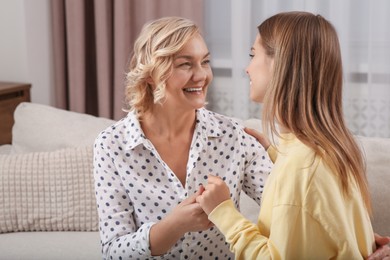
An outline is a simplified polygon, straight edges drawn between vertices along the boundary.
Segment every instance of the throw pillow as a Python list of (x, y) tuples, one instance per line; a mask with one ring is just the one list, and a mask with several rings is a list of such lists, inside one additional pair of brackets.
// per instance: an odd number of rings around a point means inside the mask
[(94, 141), (98, 134), (110, 125), (116, 122), (109, 119), (96, 117), (91, 115), (68, 111), (40, 104), (24, 102), (18, 105), (14, 113), (14, 118), (15, 122), (12, 131), (12, 147), (11, 154), (22, 153), (48, 151), (52, 151), (69, 147), (74, 147), (84, 145), (93, 145)]
[(98, 220), (93, 180), (93, 157), (92, 146), (69, 148), (51, 152), (41, 152), (21, 154), (0, 155), (0, 233), (23, 231), (98, 231)]

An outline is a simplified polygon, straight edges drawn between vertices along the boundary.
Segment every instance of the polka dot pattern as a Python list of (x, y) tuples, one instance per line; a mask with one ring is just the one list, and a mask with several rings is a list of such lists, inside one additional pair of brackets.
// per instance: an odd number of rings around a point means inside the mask
[(153, 258), (150, 254), (149, 241), (149, 231), (152, 225), (165, 217), (177, 205), (188, 196), (196, 192), (198, 185), (207, 183), (207, 174), (211, 173), (221, 177), (229, 186), (232, 198), (238, 209), (241, 189), (259, 203), (265, 181), (271, 169), (272, 164), (265, 150), (255, 139), (244, 132), (242, 127), (232, 119), (209, 111), (205, 109), (199, 109), (196, 114), (197, 120), (189, 155), (185, 187), (160, 157), (153, 145), (145, 136), (134, 113), (130, 113), (123, 119), (101, 133), (96, 139), (94, 149), (94, 170), (95, 186), (98, 208), (101, 240), (104, 259), (234, 259), (225, 241), (224, 236), (215, 228), (200, 232), (188, 232), (165, 255)]

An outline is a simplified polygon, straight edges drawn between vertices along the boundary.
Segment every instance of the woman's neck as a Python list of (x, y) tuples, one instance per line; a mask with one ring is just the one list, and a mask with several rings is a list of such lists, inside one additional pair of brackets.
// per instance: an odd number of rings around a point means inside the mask
[(196, 111), (194, 110), (185, 112), (175, 111), (167, 111), (162, 108), (164, 107), (159, 107), (148, 113), (144, 114), (140, 120), (142, 129), (147, 137), (150, 135), (163, 137), (169, 140), (175, 138), (179, 136), (188, 134), (192, 135), (194, 131), (196, 118)]

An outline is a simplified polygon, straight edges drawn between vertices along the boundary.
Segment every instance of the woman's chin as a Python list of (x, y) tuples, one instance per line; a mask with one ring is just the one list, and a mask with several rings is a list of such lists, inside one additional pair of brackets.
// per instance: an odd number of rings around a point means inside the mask
[(250, 96), (250, 100), (253, 102), (258, 103), (262, 103), (262, 99), (259, 97), (255, 95), (254, 96), (251, 92)]

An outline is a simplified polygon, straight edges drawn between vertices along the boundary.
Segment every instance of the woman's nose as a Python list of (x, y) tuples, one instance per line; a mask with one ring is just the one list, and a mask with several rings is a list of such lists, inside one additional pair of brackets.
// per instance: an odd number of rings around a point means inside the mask
[(201, 81), (206, 79), (208, 74), (208, 68), (204, 68), (203, 66), (199, 66), (194, 69), (193, 78), (194, 81)]

